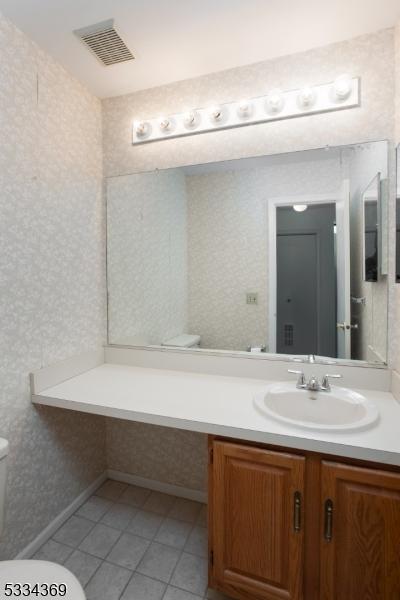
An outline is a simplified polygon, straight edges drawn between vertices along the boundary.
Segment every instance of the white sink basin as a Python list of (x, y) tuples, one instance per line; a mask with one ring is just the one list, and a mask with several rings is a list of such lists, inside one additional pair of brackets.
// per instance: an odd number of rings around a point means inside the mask
[(319, 391), (315, 392), (296, 388), (294, 382), (286, 383), (272, 384), (254, 397), (254, 403), (257, 409), (264, 415), (293, 426), (307, 429), (325, 431), (347, 431), (365, 429), (370, 427), (379, 419), (379, 413), (376, 405), (360, 394), (344, 388), (332, 386), (330, 392)]

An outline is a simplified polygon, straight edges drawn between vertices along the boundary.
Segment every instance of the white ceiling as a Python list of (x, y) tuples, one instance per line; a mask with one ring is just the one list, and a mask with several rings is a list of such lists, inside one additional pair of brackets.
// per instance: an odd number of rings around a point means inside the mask
[[(301, 51), (393, 26), (400, 15), (400, 0), (75, 0), (0, 0), (0, 10), (21, 29), (52, 55), (99, 97), (115, 96), (209, 73)], [(74, 35), (72, 31), (112, 17), (121, 36), (136, 56), (136, 60), (128, 63), (104, 67), (97, 60)]]

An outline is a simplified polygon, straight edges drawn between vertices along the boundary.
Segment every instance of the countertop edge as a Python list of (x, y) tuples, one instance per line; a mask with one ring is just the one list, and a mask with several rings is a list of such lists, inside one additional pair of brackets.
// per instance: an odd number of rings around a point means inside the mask
[(248, 441), (274, 445), (300, 450), (325, 454), (340, 457), (386, 464), (400, 467), (400, 454), (395, 452), (322, 440), (273, 433), (266, 431), (247, 428), (239, 428), (229, 425), (218, 424), (167, 416), (158, 414), (141, 412), (79, 401), (48, 396), (41, 394), (33, 394), (32, 399), (33, 404), (76, 411), (106, 417), (132, 421), (147, 424), (191, 431), (211, 435), (216, 435)]

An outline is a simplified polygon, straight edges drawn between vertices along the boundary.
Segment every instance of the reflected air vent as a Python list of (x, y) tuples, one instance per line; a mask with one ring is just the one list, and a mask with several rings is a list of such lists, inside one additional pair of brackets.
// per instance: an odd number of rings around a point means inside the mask
[(293, 341), (294, 343), (293, 336), (293, 331), (294, 329), (292, 324), (285, 324), (284, 327), (284, 345), (287, 346), (293, 346)]
[(129, 49), (119, 35), (115, 28), (113, 18), (75, 31), (74, 34), (82, 40), (97, 57), (103, 65), (108, 66), (115, 64), (132, 60), (135, 58)]

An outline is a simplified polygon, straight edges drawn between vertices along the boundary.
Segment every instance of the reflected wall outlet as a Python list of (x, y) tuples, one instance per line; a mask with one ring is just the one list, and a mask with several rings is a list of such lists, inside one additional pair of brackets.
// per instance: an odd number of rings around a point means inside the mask
[(246, 296), (246, 303), (249, 304), (255, 305), (258, 304), (258, 293), (247, 293)]

